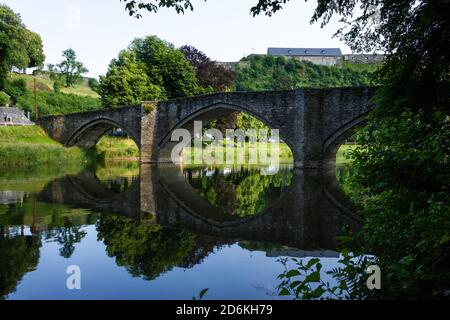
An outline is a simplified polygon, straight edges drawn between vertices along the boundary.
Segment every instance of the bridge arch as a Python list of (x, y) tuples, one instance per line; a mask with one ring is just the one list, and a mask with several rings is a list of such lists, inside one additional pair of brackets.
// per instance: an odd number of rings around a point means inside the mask
[(139, 147), (139, 140), (135, 137), (133, 133), (123, 126), (114, 120), (104, 117), (93, 120), (87, 123), (84, 123), (72, 133), (72, 135), (68, 138), (67, 143), (68, 146), (78, 146), (86, 148), (90, 148), (95, 146), (100, 139), (107, 133), (113, 129), (118, 128), (122, 129)]
[(287, 144), (291, 151), (293, 150), (293, 144), (290, 139), (289, 134), (272, 122), (269, 117), (264, 117), (261, 113), (246, 107), (240, 105), (227, 102), (217, 102), (200, 108), (182, 118), (170, 127), (167, 132), (159, 142), (158, 147), (160, 151), (159, 157), (162, 162), (169, 162), (171, 147), (179, 141), (172, 142), (170, 141), (173, 132), (177, 129), (183, 128), (191, 132), (191, 136), (193, 137), (194, 123), (196, 121), (202, 121), (204, 126), (219, 118), (230, 115), (235, 112), (243, 113), (251, 116), (262, 122), (264, 124), (271, 129), (280, 129), (280, 139), (284, 141)]
[(336, 156), (339, 149), (344, 143), (345, 141), (353, 135), (356, 129), (365, 125), (367, 121), (367, 117), (370, 112), (366, 112), (343, 125), (324, 140), (323, 146), (324, 162), (323, 164), (325, 169), (331, 172), (335, 172), (336, 160)]

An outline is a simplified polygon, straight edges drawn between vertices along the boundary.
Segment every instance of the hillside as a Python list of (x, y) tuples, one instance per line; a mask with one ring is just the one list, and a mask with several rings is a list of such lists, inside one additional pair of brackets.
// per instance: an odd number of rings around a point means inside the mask
[[(102, 107), (99, 97), (86, 83), (81, 84), (73, 88), (62, 88), (60, 92), (54, 92), (52, 81), (46, 78), (36, 77), (37, 96), (39, 112), (40, 116), (54, 115), (96, 110)], [(34, 82), (34, 77), (29, 75), (15, 74), (11, 74), (7, 82), (4, 90), (11, 98), (11, 104), (18, 107), (26, 112), (30, 112), (33, 118), (35, 117), (34, 110), (34, 96), (33, 92)]]
[(236, 67), (236, 74), (235, 87), (236, 91), (282, 90), (292, 89), (306, 87), (324, 88), (333, 87), (358, 86), (371, 85), (375, 84), (373, 80), (373, 74), (379, 66), (375, 64), (359, 64), (346, 62), (342, 67), (334, 66), (324, 66), (282, 57), (276, 57), (269, 55), (251, 55), (241, 60)]
[[(34, 78), (36, 78), (37, 89), (40, 91), (54, 92), (53, 81), (52, 81), (44, 76), (37, 76), (35, 77), (31, 75), (20, 74), (12, 73), (11, 76), (11, 81), (18, 79), (24, 79), (26, 82), (26, 86), (28, 90), (33, 90), (34, 84)], [(88, 79), (84, 79), (82, 83), (78, 84), (74, 87), (66, 88), (61, 88), (60, 92), (67, 94), (72, 94), (89, 97), (96, 98), (101, 98), (96, 92), (92, 90), (88, 84)]]

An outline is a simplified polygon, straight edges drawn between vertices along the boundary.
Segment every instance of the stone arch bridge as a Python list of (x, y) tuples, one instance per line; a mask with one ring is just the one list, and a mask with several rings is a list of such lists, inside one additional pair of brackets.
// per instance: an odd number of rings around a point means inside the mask
[(281, 138), (288, 144), (292, 151), (296, 167), (307, 168), (335, 168), (335, 155), (339, 147), (351, 134), (354, 128), (364, 123), (367, 115), (374, 107), (370, 100), (374, 94), (375, 88), (365, 87), (348, 87), (344, 88), (316, 89), (300, 89), (284, 91), (250, 92), (236, 92), (212, 94), (164, 101), (156, 103), (146, 102), (140, 106), (115, 108), (58, 116), (43, 117), (37, 121), (52, 138), (68, 146), (93, 147), (104, 134), (115, 127), (121, 128), (133, 138), (140, 150), (140, 158), (142, 163), (170, 162), (170, 150), (174, 143), (170, 141), (171, 133), (178, 128), (184, 128), (192, 131), (194, 121), (202, 120), (204, 124), (236, 111), (244, 112), (257, 118), (273, 129), (279, 129)]

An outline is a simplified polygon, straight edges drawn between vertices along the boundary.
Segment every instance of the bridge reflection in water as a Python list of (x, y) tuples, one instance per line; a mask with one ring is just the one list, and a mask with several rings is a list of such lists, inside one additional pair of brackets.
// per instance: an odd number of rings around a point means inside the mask
[(336, 236), (341, 235), (344, 227), (352, 231), (358, 230), (361, 224), (361, 218), (356, 214), (352, 205), (337, 184), (335, 176), (324, 175), (321, 170), (292, 170), (290, 185), (280, 189), (279, 196), (270, 200), (262, 211), (251, 215), (237, 215), (211, 203), (194, 188), (188, 171), (169, 165), (150, 166), (141, 165), (140, 174), (126, 190), (117, 191), (104, 186), (94, 173), (87, 171), (74, 176), (68, 176), (50, 182), (38, 196), (39, 201), (88, 209), (102, 213), (109, 213), (127, 216), (138, 220), (144, 225), (159, 224), (165, 227), (188, 230), (200, 234), (230, 240), (266, 242), (302, 249), (324, 249), (335, 250), (337, 245)]

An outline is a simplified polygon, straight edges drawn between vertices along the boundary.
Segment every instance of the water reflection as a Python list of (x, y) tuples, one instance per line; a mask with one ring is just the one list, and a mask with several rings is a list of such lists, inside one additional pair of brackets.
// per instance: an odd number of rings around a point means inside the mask
[[(38, 267), (41, 252), (48, 253), (49, 248), (56, 247), (60, 261), (75, 261), (85, 254), (100, 267), (108, 265), (102, 257), (91, 255), (100, 244), (107, 256), (114, 259), (116, 267), (124, 267), (132, 277), (140, 277), (156, 285), (168, 272), (173, 278), (179, 269), (190, 270), (211, 260), (211, 253), (232, 252), (236, 256), (248, 252), (252, 255), (263, 252), (266, 257), (259, 267), (265, 270), (273, 269), (274, 258), (281, 256), (316, 256), (336, 258), (336, 237), (345, 226), (357, 231), (361, 222), (336, 184), (336, 178), (323, 176), (320, 171), (294, 171), (288, 166), (275, 175), (261, 175), (257, 168), (200, 168), (182, 169), (170, 166), (127, 168), (127, 174), (116, 176), (109, 171), (85, 171), (52, 179), (38, 192), (24, 192), (2, 191), (4, 201), (0, 205), (0, 276), (0, 296), (5, 297), (13, 293), (25, 275)], [(226, 282), (215, 279), (213, 284), (224, 292), (232, 290)], [(245, 267), (237, 264), (230, 271), (237, 280)], [(215, 273), (211, 266), (201, 274), (207, 280), (209, 272)], [(55, 291), (49, 291), (38, 297), (55, 297)], [(199, 290), (194, 288), (183, 298), (189, 298)], [(262, 297), (254, 292), (246, 298)], [(62, 292), (67, 298), (71, 298), (70, 293)], [(148, 293), (137, 296), (149, 298)], [(27, 291), (21, 288), (17, 294)], [(83, 260), (87, 264), (94, 262)], [(94, 294), (91, 298), (100, 298)]]
[(272, 175), (267, 175), (261, 174), (261, 168), (250, 167), (194, 168), (183, 170), (183, 174), (191, 186), (204, 198), (211, 204), (228, 215), (240, 217), (245, 217), (255, 215), (264, 212), (271, 203), (281, 197), (285, 189), (291, 185), (292, 179), (292, 167), (286, 166), (279, 171)]

